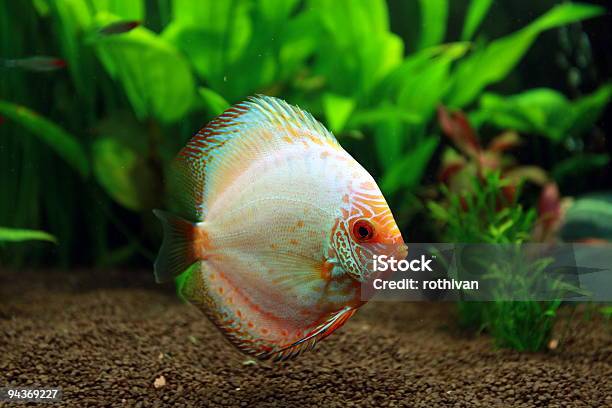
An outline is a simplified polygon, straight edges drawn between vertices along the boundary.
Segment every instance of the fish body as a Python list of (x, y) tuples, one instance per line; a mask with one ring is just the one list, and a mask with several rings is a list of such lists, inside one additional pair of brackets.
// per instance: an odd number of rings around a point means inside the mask
[(341, 326), (362, 304), (360, 285), (371, 277), (371, 255), (405, 251), (401, 236), (389, 209), (373, 178), (337, 142), (333, 135), (306, 113), (276, 98), (256, 97), (229, 109), (199, 132), (179, 154), (172, 184), (181, 218), (157, 211), (164, 224), (166, 237), (156, 264), (157, 281), (169, 280), (194, 263), (180, 290), (188, 300), (200, 307), (233, 344), (248, 354), (261, 358), (283, 359), (295, 356)]

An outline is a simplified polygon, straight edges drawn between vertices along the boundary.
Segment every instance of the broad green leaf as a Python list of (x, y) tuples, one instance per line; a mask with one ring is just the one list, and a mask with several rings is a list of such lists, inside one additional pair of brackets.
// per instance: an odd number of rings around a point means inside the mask
[(494, 83), (506, 77), (528, 50), (535, 39), (542, 31), (603, 14), (604, 9), (598, 6), (576, 3), (563, 3), (555, 7), (524, 28), (510, 35), (494, 41), (461, 61), (454, 74), (453, 87), (448, 96), (448, 105), (452, 107), (462, 107), (473, 101), (487, 85)]
[(397, 103), (402, 108), (417, 115), (422, 118), (424, 123), (432, 116), (437, 106), (448, 89), (449, 79), (449, 71), (452, 60), (445, 58), (439, 58), (430, 62), (427, 66), (420, 70), (415, 70), (412, 74), (405, 77), (399, 88)]
[(338, 134), (343, 130), (355, 106), (355, 101), (351, 98), (329, 93), (323, 94), (323, 106), (327, 122), (332, 132)]
[[(406, 98), (410, 91), (410, 85), (406, 84), (420, 85), (414, 78), (418, 76), (429, 77), (436, 76), (427, 71), (439, 71), (440, 67), (448, 67), (451, 62), (463, 56), (470, 47), (470, 43), (464, 42), (461, 43), (452, 43), (428, 48), (415, 53), (409, 56), (400, 64), (393, 69), (384, 79), (378, 88), (376, 97), (382, 99), (397, 99), (400, 92), (404, 93)], [(435, 89), (430, 91), (433, 93), (439, 92)], [(422, 110), (426, 111), (428, 109), (424, 108)], [(416, 92), (417, 88), (412, 90)]]
[(461, 57), (468, 49), (470, 43), (455, 43), (428, 48), (418, 52), (407, 58), (384, 79), (377, 91), (376, 98), (384, 100), (395, 100), (398, 105), (382, 104), (376, 108), (355, 113), (351, 119), (351, 124), (374, 122), (387, 121), (386, 123), (379, 123), (375, 130), (375, 142), (380, 163), (383, 168), (387, 170), (395, 165), (406, 145), (413, 147), (423, 137), (426, 125), (440, 102), (448, 87), (448, 74), (451, 63), (456, 59)]
[[(239, 58), (245, 51), (254, 33), (249, 13), (249, 3), (243, 1), (193, 0), (173, 0), (174, 21), (164, 31), (162, 36), (182, 50), (186, 54), (200, 76), (208, 82), (209, 86), (219, 91), (223, 91), (226, 82), (234, 81), (233, 76), (227, 74), (227, 68)], [(242, 75), (249, 75), (247, 71)]]
[(49, 14), (50, 10), (49, 4), (48, 4), (47, 0), (33, 0), (32, 3), (38, 14), (42, 16), (46, 16)]
[(407, 139), (405, 135), (409, 135), (408, 144), (420, 139), (424, 134), (425, 128), (448, 89), (449, 83), (449, 72), (452, 62), (463, 55), (468, 49), (469, 43), (457, 43), (444, 46), (434, 47), (418, 52), (409, 57), (384, 80), (378, 96), (384, 99), (390, 98), (396, 101), (398, 108), (406, 114), (419, 119), (411, 121), (408, 126), (399, 131), (404, 136), (401, 140)]
[(574, 120), (570, 129), (570, 133), (577, 135), (590, 129), (599, 118), (610, 101), (612, 97), (612, 82), (601, 87), (594, 92), (575, 101), (573, 105), (574, 111)]
[(0, 227), (0, 244), (4, 242), (17, 242), (37, 240), (42, 241), (47, 241), (57, 243), (57, 239), (52, 235), (43, 231), (36, 230), (18, 229), (8, 228), (4, 227)]
[(486, 122), (494, 124), (501, 128), (505, 128), (527, 133), (535, 133), (548, 136), (555, 140), (560, 140), (565, 136), (564, 132), (570, 125), (572, 120), (571, 107), (563, 95), (551, 89), (542, 88), (527, 91), (517, 95), (506, 98), (493, 94), (484, 94), (480, 102), (481, 108), (485, 113), (482, 119)]
[(280, 22), (284, 23), (295, 8), (299, 0), (285, 0), (281, 1), (275, 0), (258, 0), (255, 5), (265, 21), (270, 24), (274, 24)]
[(554, 7), (531, 24), (526, 28), (536, 32), (540, 32), (594, 17), (602, 15), (607, 11), (603, 7), (593, 4), (573, 2), (564, 2)]
[(352, 114), (348, 121), (348, 126), (351, 127), (357, 128), (370, 125), (376, 125), (388, 121), (398, 121), (409, 124), (415, 124), (420, 123), (424, 120), (421, 116), (390, 104), (382, 103), (377, 107), (364, 109), (356, 111)]
[(418, 49), (422, 49), (437, 45), (443, 42), (445, 36), (448, 12), (448, 0), (420, 0), (419, 2), (421, 11), (420, 34)]
[(396, 163), (384, 174), (380, 184), (382, 191), (387, 194), (392, 195), (401, 188), (411, 188), (417, 185), (420, 180), (427, 165), (439, 142), (439, 139), (435, 137), (430, 137), (426, 139), (414, 149), (404, 154), (401, 161)]
[(79, 142), (77, 138), (49, 120), (41, 116), (37, 113), (25, 107), (0, 100), (0, 113), (6, 117), (18, 123), (30, 132), (38, 137), (52, 149), (69, 164), (77, 170), (83, 178), (87, 177), (89, 173), (89, 165), (86, 154)]
[(597, 238), (612, 241), (612, 192), (603, 192), (601, 193), (594, 193), (578, 198), (567, 211), (561, 231), (562, 238), (567, 241), (573, 241), (588, 238)]
[(87, 75), (93, 71), (92, 60), (91, 56), (85, 53), (81, 43), (81, 39), (84, 33), (88, 30), (92, 23), (92, 15), (87, 0), (66, 0), (62, 1), (52, 1), (48, 2), (53, 20), (54, 30), (62, 51), (62, 55), (68, 60), (68, 69), (79, 93), (89, 97), (93, 94), (93, 83)]
[(363, 0), (356, 2), (352, 0), (338, 0), (334, 1), (322, 0), (308, 0), (309, 6), (317, 12), (328, 30), (335, 30), (334, 37), (343, 45), (347, 46), (354, 45), (355, 39), (366, 40), (367, 35), (388, 31), (389, 25), (387, 5), (384, 0)]
[(399, 37), (389, 31), (388, 12), (385, 2), (381, 0), (365, 0), (356, 2), (349, 0), (328, 1), (322, 0), (312, 0), (308, 3), (317, 14), (323, 31), (323, 39), (318, 46), (315, 73), (324, 76), (327, 80), (329, 91), (339, 94), (352, 96), (358, 99), (367, 95), (383, 77), (401, 62), (403, 54), (403, 43)]
[(153, 200), (152, 189), (156, 182), (144, 159), (136, 152), (119, 141), (111, 137), (105, 137), (95, 141), (92, 146), (93, 166), (94, 173), (98, 181), (111, 197), (121, 205), (132, 210), (141, 210), (148, 207)]
[(231, 106), (229, 104), (222, 96), (211, 89), (203, 87), (200, 87), (198, 91), (201, 98), (202, 99), (207, 110), (212, 116), (218, 116)]
[(144, 0), (92, 0), (94, 7), (97, 12), (103, 11), (111, 13), (126, 20), (133, 20), (144, 21), (145, 15), (145, 7)]
[(551, 171), (551, 175), (558, 183), (570, 176), (578, 177), (583, 176), (588, 173), (602, 168), (610, 162), (610, 156), (607, 154), (579, 154), (571, 157), (556, 164)]
[[(397, 116), (386, 120), (378, 124), (374, 130), (374, 141), (379, 162), (384, 171), (389, 170), (401, 158), (404, 146), (404, 140), (406, 137), (406, 129)], [(386, 107), (386, 105), (381, 106)]]
[(283, 27), (280, 36), (279, 62), (280, 76), (285, 78), (292, 74), (302, 67), (308, 57), (314, 53), (321, 40), (321, 31), (320, 27), (317, 23), (318, 16), (312, 11), (307, 11), (300, 14), (286, 23)]
[(572, 135), (579, 135), (593, 126), (612, 96), (612, 85), (607, 85), (602, 87), (595, 92), (573, 102), (567, 100), (565, 96), (554, 90), (545, 88), (528, 90), (520, 94), (507, 97), (491, 94), (484, 94), (480, 101), (480, 110), (477, 115), (478, 121), (493, 124), (501, 128), (506, 128), (528, 133), (533, 133), (546, 136), (556, 141), (560, 141)]
[(95, 134), (102, 138), (109, 137), (117, 141), (126, 147), (132, 150), (142, 157), (146, 156), (149, 152), (150, 147), (151, 127), (147, 128), (145, 124), (137, 120), (127, 106), (124, 110), (115, 111), (103, 119), (95, 126), (94, 130)]
[(125, 34), (98, 38), (94, 44), (105, 67), (111, 76), (120, 82), (137, 116), (141, 119), (154, 117), (164, 122), (173, 122), (181, 119), (191, 106), (194, 94), (195, 85), (189, 64), (174, 46), (144, 27), (139, 27)]
[(466, 17), (464, 23), (463, 30), (461, 36), (462, 41), (467, 41), (471, 39), (483, 20), (487, 13), (493, 1), (494, 0), (471, 0)]

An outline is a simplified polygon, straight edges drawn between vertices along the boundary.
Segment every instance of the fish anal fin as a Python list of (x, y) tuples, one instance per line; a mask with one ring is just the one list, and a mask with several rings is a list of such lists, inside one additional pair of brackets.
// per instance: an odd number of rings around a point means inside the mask
[(271, 359), (275, 361), (284, 361), (298, 356), (304, 351), (313, 349), (317, 343), (331, 334), (336, 330), (345, 324), (348, 319), (355, 313), (357, 309), (348, 306), (334, 313), (333, 313), (322, 323), (303, 338), (284, 348), (260, 354), (257, 357), (263, 360), (267, 359)]

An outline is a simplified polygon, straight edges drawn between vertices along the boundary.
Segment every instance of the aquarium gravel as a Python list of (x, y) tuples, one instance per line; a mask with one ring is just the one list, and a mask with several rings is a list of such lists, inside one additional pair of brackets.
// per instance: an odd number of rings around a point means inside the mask
[[(367, 305), (354, 316), (353, 324), (345, 326), (307, 358), (276, 364), (256, 363), (237, 354), (214, 329), (201, 318), (198, 309), (176, 300), (171, 287), (156, 289), (147, 271), (76, 270), (68, 273), (56, 270), (4, 272), (0, 276), (0, 384), (58, 386), (63, 389), (62, 407), (106, 406), (144, 407), (167, 406), (370, 406), (597, 407), (612, 406), (612, 335), (598, 313), (587, 319), (574, 317), (560, 349), (537, 353), (522, 353), (510, 350), (495, 350), (490, 337), (482, 335), (475, 338), (457, 331), (452, 304), (407, 303), (403, 304), (375, 303)], [(554, 336), (559, 336), (566, 328), (561, 324)]]

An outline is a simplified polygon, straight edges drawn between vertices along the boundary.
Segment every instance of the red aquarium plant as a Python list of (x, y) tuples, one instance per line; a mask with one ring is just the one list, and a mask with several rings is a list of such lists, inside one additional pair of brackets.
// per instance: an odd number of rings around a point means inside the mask
[[(442, 131), (453, 143), (456, 148), (448, 147), (443, 155), (441, 167), (438, 174), (439, 181), (445, 184), (449, 192), (458, 195), (463, 209), (467, 211), (468, 201), (466, 195), (474, 193), (474, 180), (481, 184), (486, 183), (487, 175), (497, 171), (505, 182), (501, 187), (496, 209), (498, 211), (508, 206), (516, 200), (517, 188), (521, 182), (527, 181), (541, 187), (536, 207), (537, 215), (531, 237), (533, 242), (554, 242), (560, 240), (559, 233), (564, 224), (565, 214), (574, 201), (569, 197), (562, 197), (556, 183), (550, 179), (544, 169), (533, 165), (521, 165), (507, 152), (521, 144), (520, 136), (515, 131), (506, 131), (493, 138), (485, 148), (475, 130), (470, 124), (466, 115), (460, 111), (451, 111), (442, 105), (438, 107), (438, 120)], [(583, 242), (594, 242), (594, 239), (584, 239)]]
[(473, 177), (483, 182), (486, 175), (495, 172), (500, 172), (501, 178), (511, 182), (502, 188), (499, 203), (500, 208), (514, 200), (518, 184), (523, 181), (529, 181), (541, 186), (545, 185), (548, 181), (548, 176), (542, 168), (535, 166), (518, 165), (513, 157), (505, 152), (521, 144), (520, 136), (516, 132), (510, 131), (504, 132), (492, 139), (485, 149), (482, 144), (480, 138), (470, 123), (466, 115), (460, 111), (451, 111), (442, 105), (438, 107), (438, 119), (442, 132), (451, 139), (456, 149), (448, 147), (443, 155), (441, 168), (438, 175), (439, 181), (446, 184), (451, 192), (462, 195), (471, 192)]

